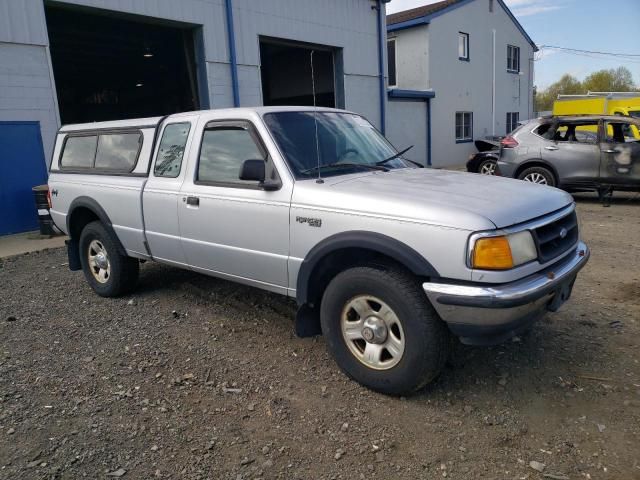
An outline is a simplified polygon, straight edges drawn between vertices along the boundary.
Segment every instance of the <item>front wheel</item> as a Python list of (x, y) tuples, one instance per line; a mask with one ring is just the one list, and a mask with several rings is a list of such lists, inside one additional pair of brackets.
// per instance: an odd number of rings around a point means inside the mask
[(556, 186), (555, 178), (553, 174), (549, 169), (542, 167), (534, 166), (536, 167), (531, 167), (524, 170), (518, 175), (518, 179), (528, 182), (537, 184), (546, 185), (554, 187)]
[(324, 294), (321, 304), (321, 317), (322, 329), (330, 351), (340, 368), (349, 376), (365, 386), (382, 393), (396, 395), (410, 394), (422, 388), (440, 373), (448, 357), (450, 341), (447, 328), (428, 301), (417, 280), (401, 271), (379, 267), (355, 267), (340, 273), (331, 281)]
[(99, 221), (95, 221), (86, 225), (81, 233), (79, 243), (81, 264), (86, 280), (97, 294), (104, 297), (113, 297), (121, 295), (134, 289), (139, 275), (139, 263), (137, 259), (121, 255), (118, 250), (116, 241)]

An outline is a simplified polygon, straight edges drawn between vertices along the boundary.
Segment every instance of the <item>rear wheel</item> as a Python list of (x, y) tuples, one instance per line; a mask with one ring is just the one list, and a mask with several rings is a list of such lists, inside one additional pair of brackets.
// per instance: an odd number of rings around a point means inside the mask
[(99, 221), (95, 221), (86, 225), (81, 234), (79, 243), (81, 263), (86, 280), (98, 295), (106, 297), (112, 297), (121, 295), (134, 289), (137, 282), (139, 271), (139, 263), (137, 259), (121, 255), (118, 250), (116, 241)]
[(497, 164), (496, 160), (490, 159), (489, 160), (485, 160), (481, 162), (478, 168), (478, 173), (485, 175), (495, 175)]
[(324, 294), (321, 305), (321, 315), (322, 329), (330, 351), (340, 368), (349, 376), (365, 386), (382, 393), (398, 395), (413, 393), (434, 379), (441, 371), (448, 357), (450, 343), (448, 330), (428, 301), (415, 278), (398, 270), (389, 270), (376, 267), (355, 267), (340, 273), (331, 281)]
[(518, 179), (528, 182), (533, 183), (555, 187), (556, 183), (555, 178), (552, 172), (548, 168), (536, 166), (527, 168), (518, 175)]

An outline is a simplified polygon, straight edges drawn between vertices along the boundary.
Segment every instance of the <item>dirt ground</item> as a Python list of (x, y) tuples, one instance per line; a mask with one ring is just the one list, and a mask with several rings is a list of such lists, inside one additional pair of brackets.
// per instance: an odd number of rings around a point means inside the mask
[(640, 479), (640, 197), (619, 195), (608, 209), (601, 206), (591, 194), (577, 197), (583, 235), (593, 251), (591, 261), (579, 277), (571, 301), (557, 313), (546, 316), (531, 332), (502, 346), (490, 348), (456, 346), (450, 363), (436, 383), (411, 398), (391, 398), (368, 391), (345, 377), (327, 355), (323, 339), (297, 339), (293, 334), (294, 302), (279, 296), (192, 273), (148, 263), (142, 266), (138, 292), (122, 299), (103, 299), (91, 292), (81, 273), (68, 271), (64, 249), (57, 249), (0, 260), (0, 479), (160, 478), (193, 479), (432, 479), (436, 478), (539, 479)]

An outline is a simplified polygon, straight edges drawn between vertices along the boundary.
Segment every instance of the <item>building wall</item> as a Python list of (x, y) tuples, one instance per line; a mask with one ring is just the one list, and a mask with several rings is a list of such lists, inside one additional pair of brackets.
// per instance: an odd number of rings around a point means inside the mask
[(388, 104), (388, 118), (386, 136), (399, 151), (413, 145), (413, 148), (407, 152), (404, 156), (409, 159), (425, 165), (427, 164), (427, 155), (426, 151), (427, 147), (427, 104), (425, 101), (401, 100), (389, 100)]
[[(476, 151), (473, 143), (455, 143), (455, 111), (473, 111), (473, 139), (493, 135), (505, 135), (506, 112), (519, 112), (521, 119), (529, 118), (532, 113), (532, 78), (531, 73), (533, 54), (532, 48), (497, 0), (493, 2), (493, 12), (489, 11), (490, 0), (475, 0), (463, 6), (433, 19), (430, 25), (429, 57), (431, 62), (430, 85), (436, 92), (436, 97), (432, 102), (432, 157), (434, 166), (462, 165), (466, 162), (468, 155)], [(520, 68), (522, 75), (507, 72), (507, 44), (520, 46)], [(470, 62), (458, 60), (458, 31), (469, 33), (469, 44)], [(495, 99), (495, 126), (492, 125), (493, 28), (496, 32), (495, 51), (495, 74), (496, 78)]]
[[(345, 108), (365, 114), (375, 125), (380, 126), (380, 111), (378, 101), (377, 12), (371, 8), (376, 2), (368, 0), (276, 0), (233, 0), (234, 27), (236, 39), (240, 100), (242, 106), (262, 106), (262, 91), (260, 74), (259, 37), (266, 36), (331, 46), (342, 50), (345, 96)], [(11, 90), (11, 96), (0, 93), (0, 120), (41, 120), (45, 151), (48, 156), (53, 148), (53, 133), (59, 127), (54, 81), (48, 74), (51, 70), (43, 0), (0, 0), (0, 92)], [(206, 77), (210, 108), (221, 108), (233, 106), (233, 97), (224, 0), (60, 0), (60, 3), (79, 5), (180, 22), (202, 28)], [(22, 89), (20, 83), (25, 76), (29, 78)]]
[(397, 87), (410, 90), (425, 90), (429, 88), (429, 63), (428, 52), (429, 32), (427, 24), (408, 29), (397, 32), (391, 32), (388, 36), (389, 39), (395, 39), (396, 45), (396, 75)]
[[(427, 42), (413, 52), (414, 62), (422, 61), (426, 52), (429, 66), (427, 76), (414, 67), (397, 73), (400, 81), (406, 80), (406, 84), (400, 83), (398, 88), (432, 88), (435, 92), (435, 98), (431, 100), (432, 136), (431, 148), (433, 166), (460, 166), (465, 164), (469, 154), (476, 151), (473, 143), (455, 143), (455, 111), (473, 111), (473, 138), (478, 139), (490, 135), (505, 135), (506, 112), (518, 112), (521, 120), (532, 117), (532, 81), (533, 49), (501, 6), (497, 0), (493, 1), (493, 12), (489, 11), (490, 0), (473, 0), (466, 4), (432, 19), (428, 26), (413, 28), (396, 32), (400, 39), (405, 36), (412, 39), (418, 37), (412, 30), (427, 29)], [(507, 44), (520, 46), (520, 68), (522, 75), (507, 72)], [(469, 33), (470, 62), (458, 60), (458, 32)], [(492, 104), (493, 48), (492, 29), (496, 29), (496, 66), (495, 125), (492, 125)], [(413, 40), (411, 44), (416, 45), (417, 40)]]

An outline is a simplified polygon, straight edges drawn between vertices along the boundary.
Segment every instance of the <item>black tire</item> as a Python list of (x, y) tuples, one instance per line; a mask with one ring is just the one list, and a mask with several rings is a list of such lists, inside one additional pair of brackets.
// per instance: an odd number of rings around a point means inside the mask
[[(137, 283), (139, 272), (139, 260), (120, 254), (117, 245), (117, 241), (98, 220), (86, 225), (81, 233), (79, 243), (81, 264), (87, 282), (98, 295), (105, 297), (115, 297), (132, 291)], [(95, 240), (105, 249), (108, 260), (109, 273), (104, 282), (98, 280), (89, 263), (89, 248)]]
[(556, 187), (556, 182), (554, 174), (547, 168), (538, 166), (535, 166), (524, 169), (518, 176), (518, 179), (523, 180), (530, 175), (541, 175), (545, 180), (547, 185), (552, 187)]
[[(324, 293), (321, 304), (321, 325), (329, 350), (338, 365), (347, 375), (366, 387), (385, 394), (398, 395), (405, 395), (413, 393), (422, 388), (438, 376), (448, 359), (450, 346), (450, 335), (444, 322), (440, 319), (423, 292), (417, 279), (402, 271), (373, 266), (351, 268), (340, 273), (331, 281)], [(342, 333), (341, 316), (351, 300), (362, 295), (377, 297), (388, 305), (401, 323), (404, 340), (404, 351), (398, 363), (386, 370), (377, 370), (366, 365), (352, 353)]]
[[(483, 174), (486, 175), (495, 175), (495, 170), (497, 167), (497, 161), (494, 159), (486, 159), (488, 160), (483, 160), (478, 166), (477, 173)], [(490, 166), (491, 165), (493, 165), (493, 173), (483, 173), (483, 168)]]

